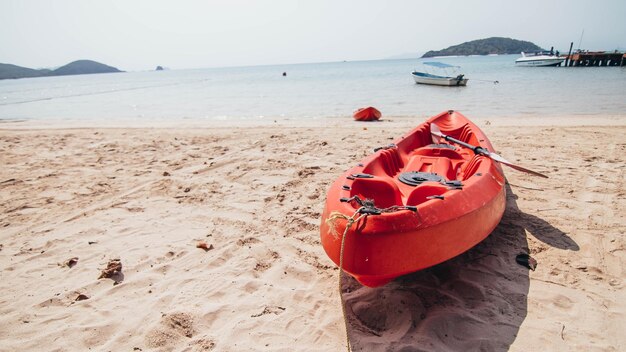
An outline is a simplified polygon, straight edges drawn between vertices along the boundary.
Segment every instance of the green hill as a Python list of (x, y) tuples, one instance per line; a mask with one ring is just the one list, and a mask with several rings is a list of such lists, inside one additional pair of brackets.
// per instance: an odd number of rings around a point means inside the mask
[(439, 56), (457, 56), (478, 55), (501, 54), (518, 54), (523, 51), (528, 52), (545, 50), (533, 43), (526, 41), (517, 40), (509, 38), (497, 37), (492, 37), (490, 38), (476, 40), (448, 47), (448, 48), (436, 51), (429, 51), (422, 56), (424, 58)]
[(64, 75), (94, 74), (99, 73), (106, 73), (123, 72), (114, 67), (108, 66), (104, 64), (89, 60), (79, 60), (70, 63), (66, 65), (52, 71), (51, 75), (57, 76)]
[(47, 74), (38, 70), (28, 68), (10, 64), (4, 64), (0, 63), (0, 79), (11, 79), (31, 77), (39, 77)]
[(0, 79), (12, 79), (34, 77), (52, 76), (73, 75), (87, 74), (104, 73), (123, 72), (114, 67), (109, 66), (90, 60), (78, 60), (53, 70), (45, 69), (37, 70), (10, 64), (0, 64)]

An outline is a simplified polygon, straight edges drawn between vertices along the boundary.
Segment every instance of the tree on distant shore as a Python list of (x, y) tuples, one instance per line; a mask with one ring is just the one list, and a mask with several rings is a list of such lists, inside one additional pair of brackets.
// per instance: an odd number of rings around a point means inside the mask
[(436, 51), (430, 50), (421, 57), (426, 58), (438, 56), (458, 56), (479, 55), (502, 54), (517, 54), (523, 51), (526, 52), (540, 51), (545, 50), (531, 42), (499, 37), (492, 37), (490, 38), (476, 40), (448, 47), (448, 48)]

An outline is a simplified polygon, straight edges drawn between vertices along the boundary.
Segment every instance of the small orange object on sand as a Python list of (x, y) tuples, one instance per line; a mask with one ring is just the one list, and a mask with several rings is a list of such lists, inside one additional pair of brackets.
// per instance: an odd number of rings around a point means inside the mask
[(370, 106), (370, 107), (361, 108), (355, 111), (353, 114), (354, 119), (358, 121), (370, 121), (379, 120), (382, 115), (380, 111), (375, 108)]

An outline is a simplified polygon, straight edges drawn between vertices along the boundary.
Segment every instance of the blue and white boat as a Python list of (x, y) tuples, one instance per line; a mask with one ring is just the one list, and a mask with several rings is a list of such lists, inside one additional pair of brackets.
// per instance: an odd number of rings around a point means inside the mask
[(549, 66), (560, 66), (565, 59), (558, 56), (558, 50), (555, 56), (554, 51), (541, 51), (539, 52), (529, 53), (521, 52), (522, 57), (518, 58), (515, 62), (516, 66), (542, 67)]
[[(466, 86), (468, 79), (463, 76), (465, 75), (458, 72), (461, 67), (439, 62), (423, 62), (423, 65), (431, 66), (444, 71), (440, 74), (434, 74), (426, 71), (429, 71), (425, 66), (423, 71), (414, 70), (412, 73), (413, 78), (417, 84), (425, 84), (445, 86)], [(452, 70), (452, 73), (448, 72)]]

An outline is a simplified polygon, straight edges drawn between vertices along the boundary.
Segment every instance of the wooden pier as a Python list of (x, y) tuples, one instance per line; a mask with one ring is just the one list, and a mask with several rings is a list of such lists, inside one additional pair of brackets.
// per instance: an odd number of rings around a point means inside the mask
[(565, 56), (566, 59), (564, 63), (564, 67), (573, 67), (608, 66), (626, 66), (626, 53), (616, 52), (609, 53), (601, 51), (597, 52), (582, 51), (566, 55)]

